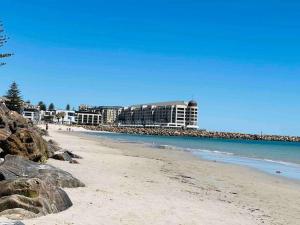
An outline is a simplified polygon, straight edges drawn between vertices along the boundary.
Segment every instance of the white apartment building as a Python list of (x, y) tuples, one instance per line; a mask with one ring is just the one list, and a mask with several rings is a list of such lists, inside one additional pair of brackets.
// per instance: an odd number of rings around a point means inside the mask
[(117, 124), (118, 122), (119, 115), (121, 114), (123, 107), (119, 106), (100, 106), (94, 109), (94, 110), (101, 113), (102, 117), (102, 123), (105, 125), (110, 125)]
[(102, 116), (101, 113), (92, 111), (76, 111), (75, 114), (75, 123), (81, 125), (100, 125), (102, 120)]
[(34, 123), (38, 123), (40, 120), (40, 114), (39, 110), (32, 108), (27, 108), (29, 109), (24, 109), (22, 112), (22, 116), (27, 119)]
[(119, 116), (119, 125), (122, 126), (148, 127), (156, 127), (177, 128), (198, 129), (198, 107), (195, 101), (184, 102), (186, 101), (172, 101), (170, 102), (152, 103), (148, 104), (134, 105), (123, 109)]

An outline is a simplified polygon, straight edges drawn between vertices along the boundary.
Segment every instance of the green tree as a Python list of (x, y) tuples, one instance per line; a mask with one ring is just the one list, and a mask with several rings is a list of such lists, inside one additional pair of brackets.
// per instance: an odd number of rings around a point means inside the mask
[(66, 110), (70, 110), (70, 108), (71, 108), (69, 104), (66, 105)]
[[(7, 42), (8, 38), (4, 33), (3, 25), (0, 20), (0, 48), (4, 46)], [(7, 53), (0, 53), (0, 59), (6, 58), (11, 56), (13, 54)], [(6, 64), (7, 63), (1, 62), (0, 61), (0, 66), (2, 66)]]
[(48, 106), (48, 110), (55, 110), (55, 107), (53, 103), (50, 103), (49, 108)]
[(40, 109), (41, 110), (46, 111), (47, 107), (45, 103), (42, 101), (41, 100), (38, 104), (38, 105)]
[(9, 109), (20, 113), (22, 108), (23, 102), (21, 95), (21, 93), (16, 82), (13, 82), (10, 87), (10, 88), (7, 92), (6, 96), (4, 97), (8, 98), (9, 101), (6, 104), (6, 105)]
[(65, 112), (60, 112), (55, 115), (55, 116), (58, 121), (58, 124), (61, 118), (62, 120), (62, 124), (64, 122)]

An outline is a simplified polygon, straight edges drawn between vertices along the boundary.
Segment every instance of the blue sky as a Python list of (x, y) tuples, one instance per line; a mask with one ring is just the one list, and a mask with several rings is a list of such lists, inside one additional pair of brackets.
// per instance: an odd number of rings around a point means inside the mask
[(262, 131), (266, 133), (300, 135), (300, 44), (300, 4), (295, 1), (246, 1), (215, 0), (208, 1), (174, 0), (130, 1), (62, 0), (1, 0), (0, 16), (11, 39), (4, 50), (13, 51), (16, 55), (6, 60), (8, 64), (0, 69), (0, 89), (3, 94), (14, 79), (19, 84), (24, 98), (36, 102), (42, 100), (47, 103), (54, 102), (56, 106), (64, 108), (67, 103), (76, 106), (82, 103), (94, 105), (127, 105), (139, 103), (172, 100), (188, 100), (192, 98), (198, 101), (200, 110), (199, 127), (211, 130), (235, 131), (256, 133)]

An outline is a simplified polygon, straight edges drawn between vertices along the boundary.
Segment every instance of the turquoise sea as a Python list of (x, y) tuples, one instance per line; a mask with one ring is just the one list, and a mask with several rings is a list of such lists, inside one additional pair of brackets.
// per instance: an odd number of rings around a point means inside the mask
[[(233, 139), (215, 139), (191, 137), (176, 137), (158, 136), (138, 135), (134, 135), (115, 133), (86, 132), (89, 134), (120, 141), (128, 141), (149, 144), (153, 147), (158, 148), (163, 148), (176, 149), (190, 152), (192, 154), (206, 160), (215, 160), (220, 162), (236, 164), (250, 167), (275, 175), (300, 180), (300, 143), (279, 142), (267, 141), (231, 140)], [(280, 174), (276, 172), (280, 170)]]

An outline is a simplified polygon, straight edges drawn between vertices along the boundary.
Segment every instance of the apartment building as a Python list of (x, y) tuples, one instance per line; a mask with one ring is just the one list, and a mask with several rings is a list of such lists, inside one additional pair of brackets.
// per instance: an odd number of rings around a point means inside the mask
[(158, 127), (177, 128), (198, 129), (198, 104), (194, 101), (184, 102), (186, 101), (172, 101), (170, 102), (165, 102), (135, 105), (128, 107), (123, 108), (119, 116), (119, 125), (122, 126)]
[(40, 111), (38, 109), (32, 108), (25, 108), (22, 112), (22, 116), (30, 121), (34, 123), (38, 123), (40, 120)]
[(123, 107), (119, 106), (100, 106), (95, 108), (94, 107), (94, 111), (100, 112), (102, 116), (102, 123), (105, 125), (110, 125), (117, 124), (118, 122), (119, 115), (121, 114), (122, 110)]
[(76, 111), (75, 114), (75, 123), (81, 125), (100, 125), (102, 122), (102, 116), (100, 112), (97, 112), (88, 110), (86, 111)]

